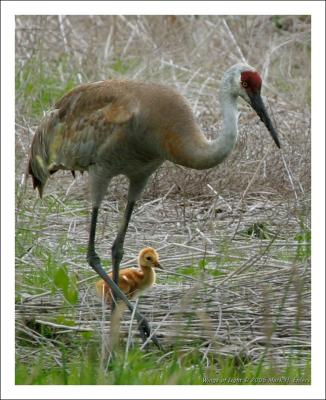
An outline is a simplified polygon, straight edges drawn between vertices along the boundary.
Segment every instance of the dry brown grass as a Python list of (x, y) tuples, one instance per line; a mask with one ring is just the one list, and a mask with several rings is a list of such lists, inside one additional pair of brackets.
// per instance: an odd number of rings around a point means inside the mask
[[(67, 81), (72, 86), (90, 81), (121, 77), (159, 82), (176, 87), (189, 101), (199, 122), (209, 137), (216, 137), (221, 125), (217, 95), (219, 81), (224, 71), (232, 64), (244, 60), (258, 68), (264, 78), (264, 95), (268, 98), (270, 110), (281, 137), (282, 153), (273, 145), (261, 166), (251, 189), (271, 188), (273, 192), (300, 195), (310, 192), (310, 17), (264, 17), (260, 16), (236, 17), (150, 17), (98, 16), (88, 17), (68, 16), (60, 18), (56, 16), (25, 16), (16, 18), (17, 35), (16, 49), (17, 105), (17, 155), (19, 160), (26, 159), (30, 138), (42, 112), (48, 109), (67, 88)], [(236, 149), (222, 165), (209, 171), (192, 171), (167, 164), (158, 171), (147, 190), (146, 195), (164, 194), (172, 184), (176, 184), (175, 191), (192, 194), (196, 191), (202, 194), (206, 183), (210, 183), (218, 192), (231, 191), (243, 192), (271, 143), (271, 139), (265, 128), (245, 105), (241, 103), (240, 132)], [(110, 192), (120, 189), (114, 185)], [(17, 177), (23, 171), (19, 167)]]
[[(238, 203), (229, 198), (217, 201), (212, 195), (210, 202), (196, 198), (191, 199), (184, 210), (184, 202), (160, 198), (157, 202), (145, 204), (136, 213), (127, 236), (123, 267), (135, 264), (137, 250), (149, 243), (159, 250), (165, 271), (159, 273), (156, 286), (140, 299), (139, 308), (150, 320), (166, 350), (176, 347), (184, 354), (199, 351), (205, 364), (218, 355), (244, 357), (244, 362), (256, 362), (264, 356), (266, 364), (272, 359), (275, 366), (282, 367), (289, 357), (295, 357), (295, 363), (304, 365), (310, 346), (310, 273), (309, 258), (298, 257), (298, 242), (294, 235), (300, 223), (297, 219), (298, 210), (295, 202), (277, 204), (265, 197), (248, 198), (248, 202), (238, 210)], [(76, 332), (92, 332), (91, 341), (97, 342), (106, 337), (110, 328), (110, 310), (103, 310), (95, 295), (95, 278), (78, 250), (86, 245), (87, 235), (85, 219), (70, 213), (69, 242), (58, 244), (67, 234), (61, 227), (68, 226), (65, 213), (47, 215), (46, 219), (51, 228), (46, 228), (34, 249), (22, 257), (25, 277), (44, 269), (44, 262), (36, 251), (38, 246), (45, 248), (52, 244), (55, 261), (66, 265), (71, 273), (78, 276), (79, 301), (76, 306), (68, 306), (59, 290), (52, 293), (45, 287), (36, 289), (29, 285), (19, 285), (17, 293), (22, 301), (16, 306), (18, 323), (17, 329), (18, 337), (32, 336), (34, 330), (40, 333), (40, 326), (49, 326), (56, 339), (53, 350), (49, 349), (49, 365), (55, 361), (60, 343), (72, 340)], [(115, 231), (119, 221), (119, 213), (116, 209), (117, 203), (112, 202), (106, 212), (110, 221), (109, 226), (101, 219), (99, 228), (100, 236), (98, 242), (99, 254), (109, 254), (110, 240), (110, 227)], [(263, 221), (269, 229), (260, 231), (265, 237), (254, 231), (248, 234), (248, 229), (255, 222)], [(127, 312), (122, 325), (122, 337), (127, 340), (130, 318)], [(134, 322), (131, 338), (132, 343), (139, 343), (136, 326)], [(19, 347), (19, 354), (23, 358), (30, 356), (28, 348)], [(50, 338), (39, 336), (40, 343), (46, 343)], [(42, 346), (32, 355), (37, 359)], [(66, 321), (74, 321), (74, 326), (69, 326)], [(18, 281), (23, 280), (18, 272)]]

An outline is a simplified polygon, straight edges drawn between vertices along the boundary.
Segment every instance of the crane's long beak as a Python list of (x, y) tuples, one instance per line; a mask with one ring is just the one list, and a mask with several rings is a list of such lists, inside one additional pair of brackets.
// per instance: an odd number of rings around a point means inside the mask
[(259, 93), (250, 93), (252, 94), (247, 94), (249, 95), (250, 103), (252, 107), (265, 125), (269, 131), (277, 146), (279, 148), (281, 147), (280, 144), (279, 140), (278, 135), (272, 123), (266, 110), (265, 106)]

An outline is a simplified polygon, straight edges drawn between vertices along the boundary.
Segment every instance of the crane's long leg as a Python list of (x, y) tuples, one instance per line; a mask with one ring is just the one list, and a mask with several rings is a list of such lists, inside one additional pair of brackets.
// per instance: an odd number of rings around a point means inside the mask
[[(115, 283), (118, 284), (119, 271), (120, 265), (123, 255), (123, 248), (125, 236), (127, 231), (130, 219), (135, 205), (135, 201), (129, 199), (127, 203), (123, 218), (119, 227), (118, 233), (114, 242), (112, 246), (112, 258), (113, 270), (112, 276)], [(138, 319), (140, 332), (143, 339), (146, 339), (147, 331), (144, 336), (144, 330), (150, 329), (149, 325), (146, 319), (142, 317), (145, 322), (146, 326), (142, 326), (143, 322), (136, 317)], [(116, 297), (115, 293), (112, 293), (112, 312), (113, 314), (116, 303)], [(161, 347), (155, 335), (153, 335), (152, 338), (153, 341), (160, 349)]]
[[(118, 284), (119, 272), (120, 264), (123, 257), (123, 252), (124, 254), (123, 248), (125, 236), (127, 231), (130, 219), (135, 205), (135, 201), (128, 201), (126, 207), (123, 218), (119, 227), (118, 233), (116, 237), (112, 246), (112, 261), (113, 267), (112, 276), (115, 283)], [(112, 310), (113, 312), (116, 303), (114, 294), (112, 304)]]
[[(127, 306), (132, 313), (134, 309), (132, 304), (126, 296), (120, 289), (117, 285), (108, 275), (104, 270), (101, 264), (100, 259), (95, 250), (95, 238), (97, 219), (99, 207), (94, 206), (92, 210), (90, 232), (88, 248), (87, 259), (89, 264), (104, 281), (110, 286), (112, 293), (116, 298), (120, 298)], [(136, 310), (134, 314), (137, 320), (141, 336), (144, 341), (150, 336), (151, 330), (148, 321)], [(152, 338), (153, 343), (159, 348), (162, 348), (154, 334)]]

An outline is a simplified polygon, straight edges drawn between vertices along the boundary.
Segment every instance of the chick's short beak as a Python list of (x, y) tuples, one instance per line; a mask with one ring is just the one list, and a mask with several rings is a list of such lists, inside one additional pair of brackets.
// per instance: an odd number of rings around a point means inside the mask
[(159, 262), (156, 262), (155, 265), (155, 267), (163, 270), (164, 269)]

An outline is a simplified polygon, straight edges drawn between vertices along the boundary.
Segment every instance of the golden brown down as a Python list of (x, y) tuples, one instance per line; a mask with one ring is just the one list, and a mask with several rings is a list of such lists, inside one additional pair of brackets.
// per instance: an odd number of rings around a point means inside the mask
[[(138, 258), (138, 268), (128, 268), (120, 270), (119, 275), (119, 287), (130, 299), (134, 299), (147, 289), (154, 285), (156, 278), (155, 268), (162, 268), (159, 262), (159, 255), (152, 247), (146, 247), (140, 251)], [(108, 286), (102, 279), (96, 282), (96, 290), (99, 297), (104, 298), (107, 303), (111, 304), (112, 299), (110, 287)], [(112, 278), (112, 273), (107, 274)]]

